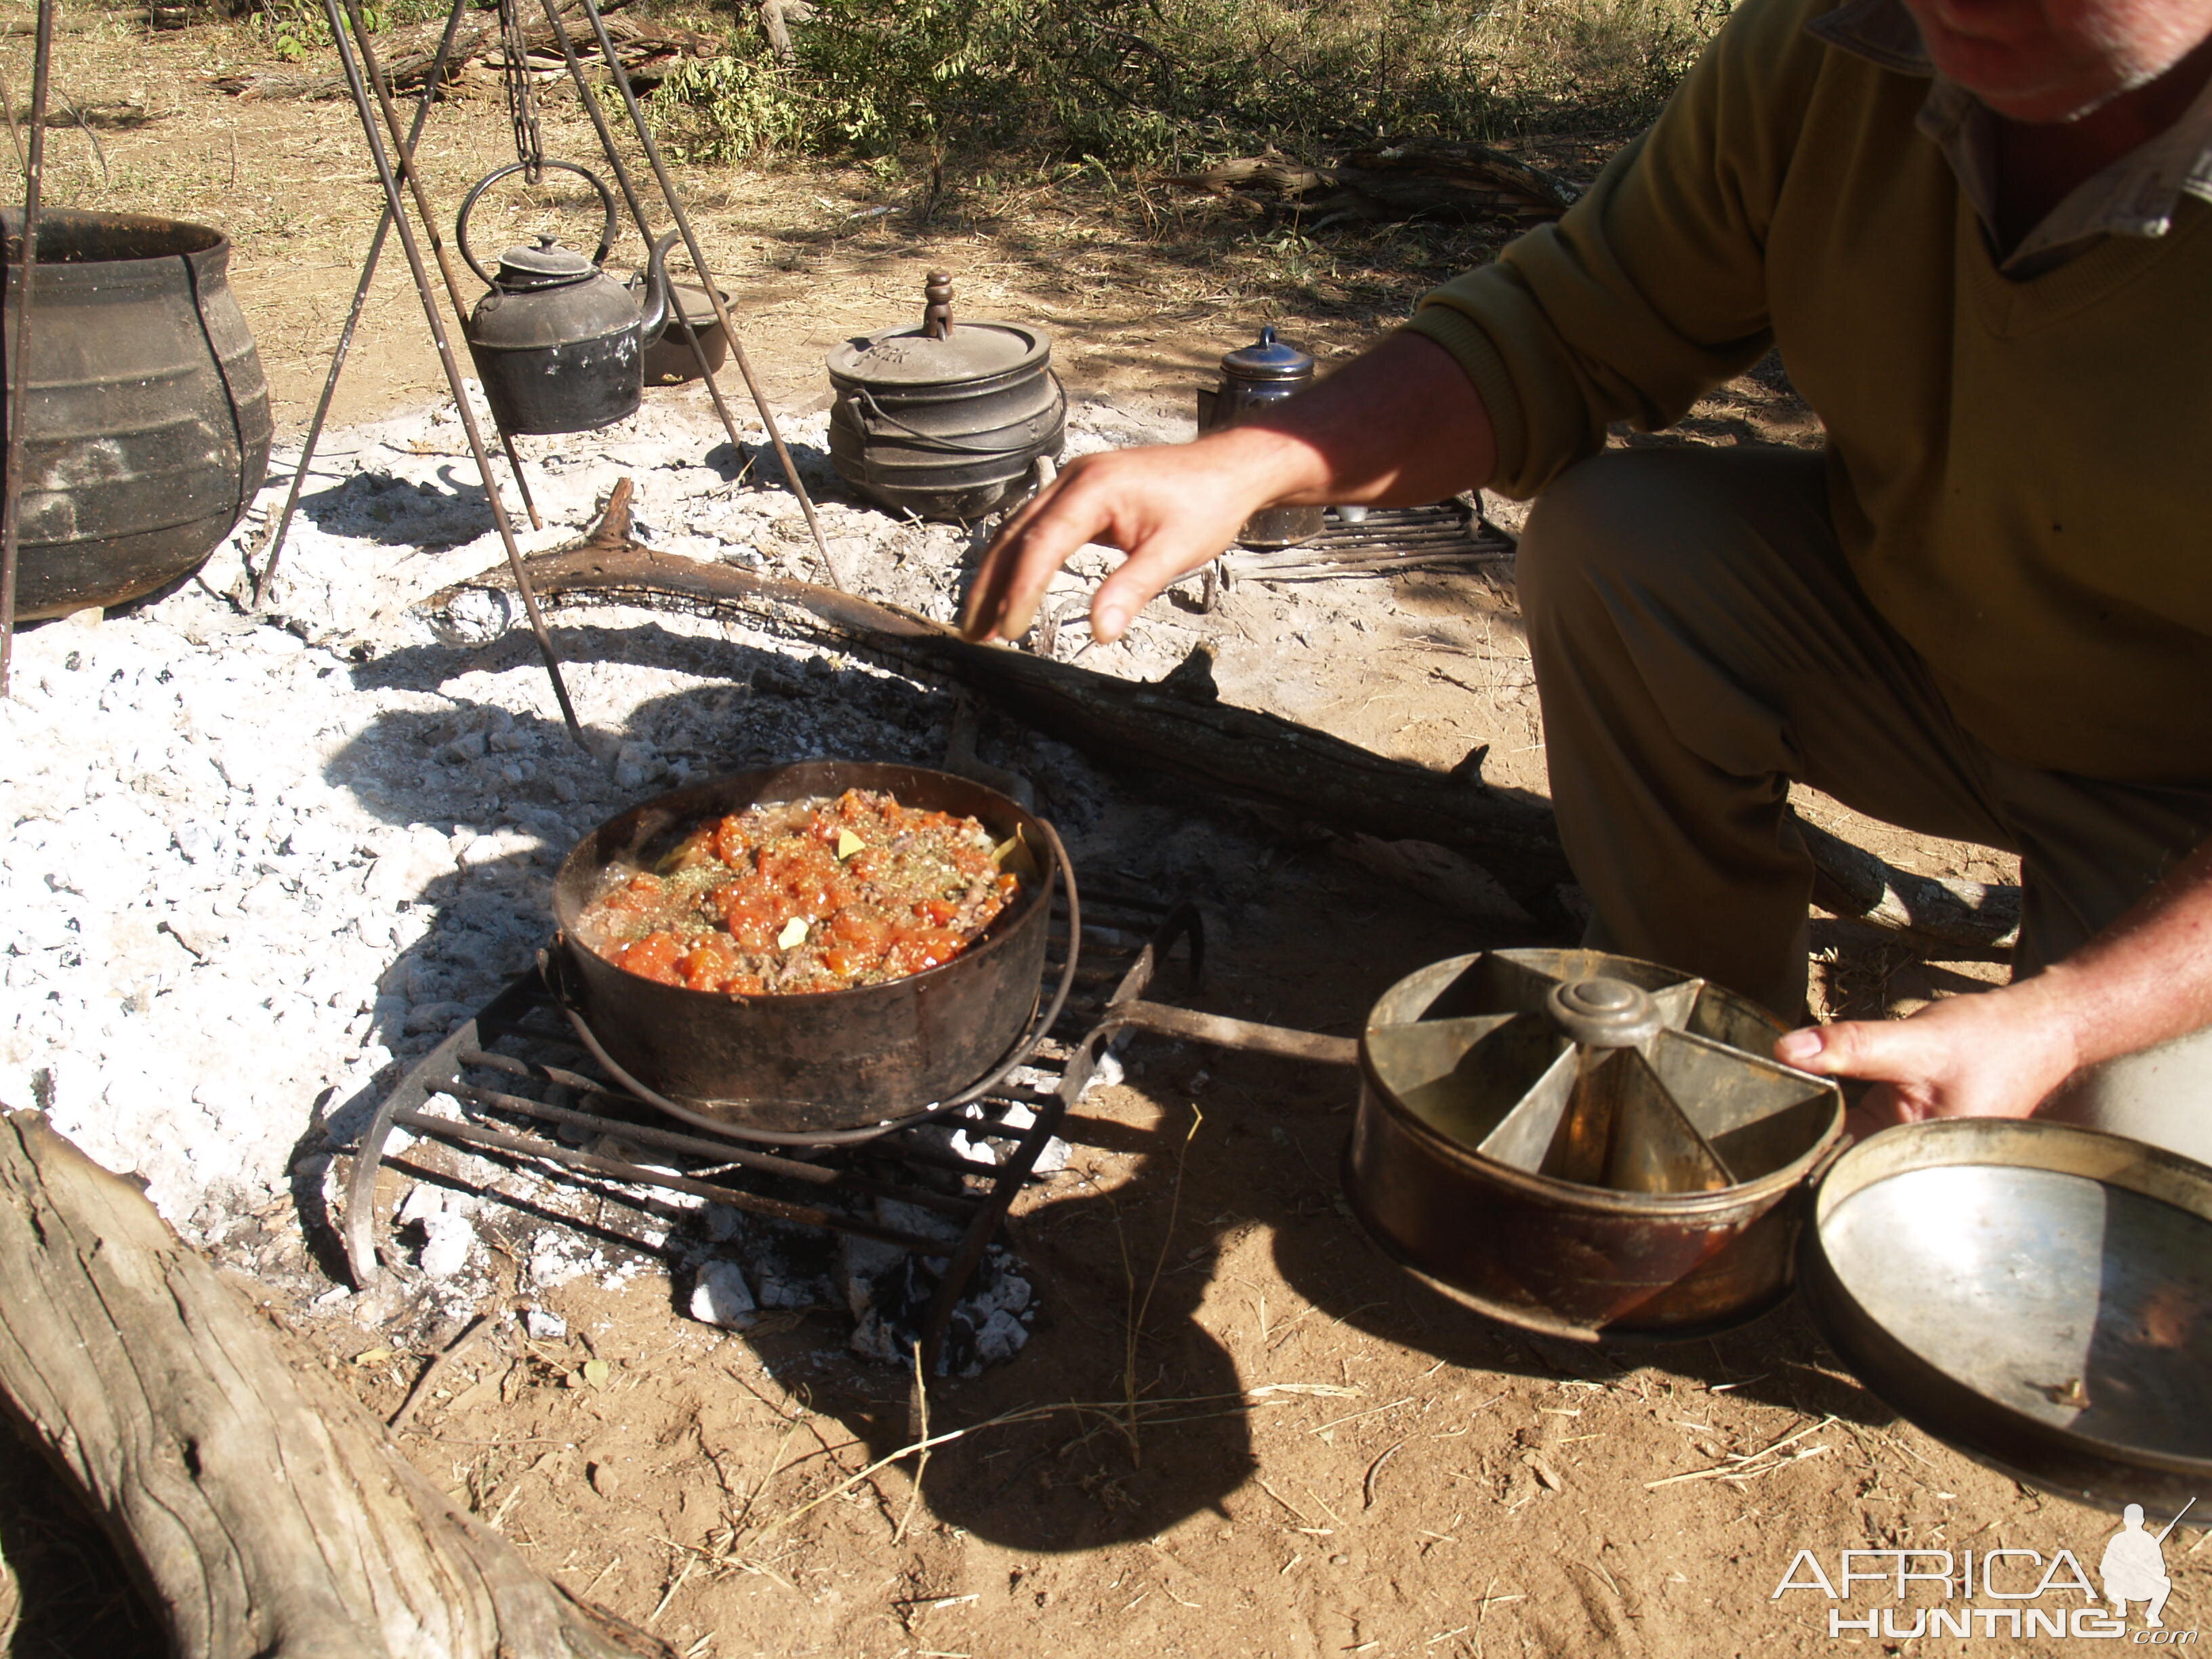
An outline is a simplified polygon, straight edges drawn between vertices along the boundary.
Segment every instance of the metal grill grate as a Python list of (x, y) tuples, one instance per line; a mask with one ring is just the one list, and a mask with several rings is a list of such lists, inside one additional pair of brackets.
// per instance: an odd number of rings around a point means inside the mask
[[(380, 1105), (357, 1151), (343, 1213), (343, 1242), (356, 1283), (367, 1285), (380, 1274), (375, 1181), (395, 1127), (469, 1152), (528, 1161), (543, 1179), (582, 1187), (610, 1182), (689, 1195), (786, 1224), (850, 1235), (946, 1262), (921, 1326), (922, 1364), (933, 1371), (955, 1309), (1021, 1188), (1036, 1179), (1036, 1161), (1092, 1076), (1109, 1005), (1139, 994), (1176, 939), (1188, 941), (1194, 975), (1201, 964), (1202, 937), (1195, 910), (1097, 890), (1086, 879), (1076, 983), (1060, 1019), (1026, 1064), (967, 1115), (901, 1127), (859, 1146), (770, 1149), (672, 1121), (607, 1082), (593, 1067), (535, 970), (520, 975), (410, 1068)], [(879, 1200), (945, 1218), (960, 1229), (957, 1243), (879, 1219)], [(562, 1143), (561, 1133), (588, 1139), (609, 1137), (656, 1154), (656, 1166)], [(1055, 903), (1047, 981), (1059, 973), (1068, 947), (1065, 907)], [(948, 1148), (948, 1127), (993, 1155), (988, 1163)]]

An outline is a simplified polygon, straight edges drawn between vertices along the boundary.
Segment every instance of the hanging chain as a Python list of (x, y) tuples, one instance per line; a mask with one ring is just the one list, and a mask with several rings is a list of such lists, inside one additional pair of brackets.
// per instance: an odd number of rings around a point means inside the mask
[(519, 0), (498, 0), (505, 84), (517, 159), (523, 164), (525, 181), (534, 186), (540, 182), (544, 157), (544, 143), (539, 128), (528, 58), (528, 49), (520, 17)]

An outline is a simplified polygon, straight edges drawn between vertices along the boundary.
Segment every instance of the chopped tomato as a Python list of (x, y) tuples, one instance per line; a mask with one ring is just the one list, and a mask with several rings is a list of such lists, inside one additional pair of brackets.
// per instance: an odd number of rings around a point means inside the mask
[(733, 815), (725, 817), (714, 826), (711, 835), (712, 849), (715, 857), (733, 869), (745, 866), (752, 846), (742, 818)]
[(877, 982), (942, 965), (963, 951), (1021, 889), (1018, 877), (997, 870), (983, 825), (943, 811), (905, 806), (886, 793), (850, 789), (834, 799), (770, 805), (720, 817), (695, 829), (655, 874), (635, 875), (586, 910), (608, 960), (657, 981), (738, 996), (762, 995), (772, 978), (780, 992), (822, 992)]
[(617, 966), (643, 977), (672, 985), (681, 982), (677, 965), (684, 948), (674, 934), (665, 932), (656, 932), (621, 949), (612, 958)]
[(696, 941), (676, 965), (684, 984), (695, 990), (714, 991), (723, 989), (727, 980), (739, 969), (738, 956), (728, 941), (711, 935)]
[(830, 920), (829, 927), (832, 939), (859, 950), (880, 954), (890, 941), (891, 927), (889, 916), (875, 906), (855, 904), (841, 909)]
[(966, 943), (958, 935), (943, 928), (918, 928), (908, 932), (897, 939), (885, 957), (885, 963), (895, 974), (909, 975), (950, 962), (964, 950)]
[(602, 908), (612, 915), (642, 915), (651, 909), (662, 895), (665, 884), (659, 878), (649, 873), (640, 873), (624, 886), (602, 902)]

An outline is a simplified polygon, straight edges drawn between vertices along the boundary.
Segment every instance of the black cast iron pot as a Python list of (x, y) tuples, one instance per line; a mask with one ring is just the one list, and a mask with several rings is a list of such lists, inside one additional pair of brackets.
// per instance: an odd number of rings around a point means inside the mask
[[(85, 606), (118, 605), (155, 591), (196, 571), (240, 520), (263, 481), (272, 434), (268, 393), (253, 340), (226, 276), (230, 245), (220, 229), (167, 218), (51, 209), (40, 217), (29, 331), (29, 379), (20, 508), (19, 621), (56, 617)], [(7, 303), (11, 318), (20, 281), (22, 212), (3, 211)]]
[(1067, 399), (1050, 366), (1051, 341), (1041, 329), (1008, 322), (951, 320), (951, 282), (942, 273), (930, 274), (924, 323), (849, 339), (829, 355), (826, 366), (836, 392), (827, 434), (832, 462), (841, 477), (890, 511), (969, 523), (1008, 504), (1030, 487), (1040, 460), (1057, 458), (1063, 446)]
[[(813, 762), (732, 775), (664, 794), (622, 813), (584, 837), (556, 876), (553, 906), (559, 932), (551, 978), (580, 1036), (647, 1098), (675, 1115), (726, 1132), (799, 1139), (888, 1125), (939, 1109), (997, 1068), (1010, 1066), (1049, 1020), (1033, 1020), (1042, 985), (1053, 884), (1066, 867), (1050, 826), (992, 789), (950, 774), (888, 763)], [(848, 788), (891, 792), (902, 805), (977, 817), (998, 841), (1018, 836), (1043, 867), (976, 944), (950, 963), (902, 979), (841, 992), (741, 996), (668, 986), (617, 969), (576, 938), (581, 911), (605, 889), (609, 867), (648, 868), (700, 823), (761, 805), (840, 793)]]

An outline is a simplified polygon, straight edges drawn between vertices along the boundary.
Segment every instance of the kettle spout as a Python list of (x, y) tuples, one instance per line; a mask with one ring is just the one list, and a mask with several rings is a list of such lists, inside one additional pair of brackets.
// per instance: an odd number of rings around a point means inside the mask
[(639, 338), (642, 343), (650, 344), (660, 333), (671, 315), (670, 289), (665, 269), (665, 255), (681, 233), (672, 228), (652, 246), (647, 264), (647, 286), (639, 320)]

